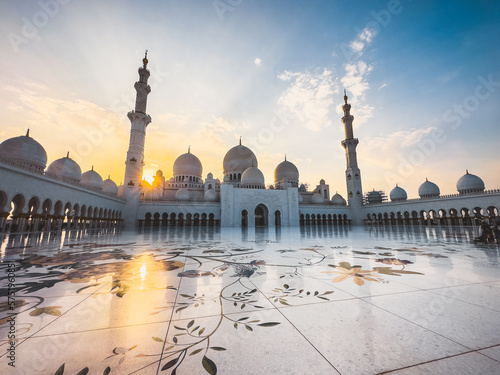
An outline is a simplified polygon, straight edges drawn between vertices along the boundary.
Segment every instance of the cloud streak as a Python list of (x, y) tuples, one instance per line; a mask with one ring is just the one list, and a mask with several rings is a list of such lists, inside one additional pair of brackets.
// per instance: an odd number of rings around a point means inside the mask
[[(368, 78), (373, 69), (373, 65), (367, 63), (361, 59), (366, 49), (373, 41), (376, 34), (375, 29), (364, 28), (353, 41), (348, 44), (351, 49), (351, 54), (352, 60), (344, 65), (345, 73), (341, 79), (342, 85), (348, 90), (351, 97), (351, 102), (353, 106), (353, 113), (356, 118), (355, 126), (361, 125), (374, 115), (374, 107), (366, 103), (365, 93), (369, 90), (370, 86)], [(339, 105), (336, 112), (341, 113), (341, 108)]]
[(323, 128), (331, 125), (331, 109), (334, 108), (334, 94), (339, 92), (338, 86), (331, 70), (325, 68), (321, 71), (312, 73), (307, 71), (305, 72), (295, 72), (285, 71), (277, 77), (284, 82), (290, 82), (289, 86), (281, 95), (278, 100), (279, 112), (289, 115), (298, 122), (298, 124), (314, 131), (318, 131)]

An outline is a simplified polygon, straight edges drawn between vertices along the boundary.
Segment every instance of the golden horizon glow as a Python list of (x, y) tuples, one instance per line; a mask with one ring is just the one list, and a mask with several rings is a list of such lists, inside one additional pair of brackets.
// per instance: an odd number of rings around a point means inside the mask
[(146, 180), (149, 184), (153, 185), (152, 184), (154, 180), (154, 176), (153, 175), (148, 173), (149, 174), (143, 174), (143, 180)]

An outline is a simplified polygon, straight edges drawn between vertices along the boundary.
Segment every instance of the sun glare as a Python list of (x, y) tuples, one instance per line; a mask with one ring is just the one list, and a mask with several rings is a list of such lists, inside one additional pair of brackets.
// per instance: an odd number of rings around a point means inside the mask
[(153, 175), (148, 174), (144, 174), (143, 176), (143, 180), (145, 180), (151, 184), (152, 184), (154, 179)]

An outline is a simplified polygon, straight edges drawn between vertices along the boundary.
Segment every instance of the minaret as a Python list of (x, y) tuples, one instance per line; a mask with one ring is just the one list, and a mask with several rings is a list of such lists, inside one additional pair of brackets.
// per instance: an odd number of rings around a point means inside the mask
[(138, 69), (139, 79), (134, 86), (136, 93), (136, 99), (135, 110), (129, 112), (127, 115), (131, 123), (131, 127), (129, 147), (127, 155), (124, 183), (124, 188), (138, 187), (142, 180), (144, 161), (144, 155), (145, 133), (147, 125), (151, 122), (151, 118), (146, 112), (147, 97), (152, 88), (148, 85), (148, 80), (150, 73), (147, 67), (148, 62), (147, 49), (143, 61), (143, 66)]
[(348, 98), (344, 88), (344, 100), (345, 104), (342, 107), (344, 114), (345, 115), (341, 118), (345, 128), (345, 135), (346, 139), (341, 142), (346, 152), (346, 178), (348, 198), (348, 203), (354, 211), (353, 212), (353, 224), (357, 225), (361, 224), (361, 214), (360, 210), (362, 206), (363, 197), (362, 190), (360, 169), (358, 167), (357, 160), (356, 147), (358, 144), (358, 139), (353, 137), (353, 130), (352, 123), (354, 118), (350, 113), (351, 105), (346, 102)]

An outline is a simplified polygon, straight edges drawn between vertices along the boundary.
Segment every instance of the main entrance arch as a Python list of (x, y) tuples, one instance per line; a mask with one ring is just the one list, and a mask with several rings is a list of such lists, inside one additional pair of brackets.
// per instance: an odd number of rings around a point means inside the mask
[(261, 226), (268, 226), (268, 211), (267, 207), (263, 204), (259, 204), (255, 209), (255, 225), (256, 227)]

